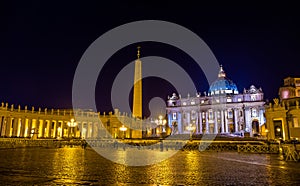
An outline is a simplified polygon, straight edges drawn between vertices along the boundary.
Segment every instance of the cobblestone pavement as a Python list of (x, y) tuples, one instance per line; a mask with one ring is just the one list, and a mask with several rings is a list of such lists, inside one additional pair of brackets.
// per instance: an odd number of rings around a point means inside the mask
[[(210, 152), (188, 151), (180, 151), (173, 157), (156, 164), (142, 167), (131, 167), (111, 162), (97, 154), (94, 150), (90, 149), (72, 148), (56, 148), (51, 149), (41, 148), (19, 148), (15, 149), (4, 149), (0, 150), (0, 185), (140, 185), (243, 185), (300, 185), (300, 162), (288, 162), (282, 161), (280, 155), (250, 154), (231, 152)], [(147, 158), (147, 153), (144, 157)]]

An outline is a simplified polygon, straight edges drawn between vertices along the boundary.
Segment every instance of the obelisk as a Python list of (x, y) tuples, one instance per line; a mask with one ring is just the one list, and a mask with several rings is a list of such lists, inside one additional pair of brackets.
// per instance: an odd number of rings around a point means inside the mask
[(138, 45), (137, 50), (137, 58), (135, 61), (134, 79), (134, 83), (133, 98), (133, 117), (142, 119), (142, 66), (140, 58), (140, 48)]

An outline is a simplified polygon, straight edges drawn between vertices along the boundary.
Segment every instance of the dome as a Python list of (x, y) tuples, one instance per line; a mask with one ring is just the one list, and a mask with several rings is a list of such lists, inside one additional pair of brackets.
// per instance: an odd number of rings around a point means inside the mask
[(210, 86), (209, 91), (209, 95), (227, 94), (238, 94), (238, 90), (236, 85), (234, 82), (227, 78), (222, 66), (220, 66), (220, 70), (218, 75), (218, 79), (213, 82)]

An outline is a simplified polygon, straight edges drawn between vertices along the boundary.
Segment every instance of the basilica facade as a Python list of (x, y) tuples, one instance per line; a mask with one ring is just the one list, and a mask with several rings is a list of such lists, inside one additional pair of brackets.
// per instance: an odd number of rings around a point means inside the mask
[(239, 93), (237, 86), (233, 81), (226, 77), (226, 74), (221, 65), (217, 78), (210, 86), (208, 93), (203, 93), (205, 94), (198, 93), (194, 96), (189, 95), (185, 98), (183, 98), (179, 95), (174, 94), (168, 98), (167, 105), (168, 125), (172, 130), (172, 134), (183, 134), (192, 132), (196, 134), (228, 134), (233, 133), (241, 135), (254, 136), (261, 133), (262, 127), (265, 123), (264, 111), (265, 113), (264, 104), (263, 92), (261, 88), (257, 88), (252, 84), (249, 89), (244, 89), (242, 93)]

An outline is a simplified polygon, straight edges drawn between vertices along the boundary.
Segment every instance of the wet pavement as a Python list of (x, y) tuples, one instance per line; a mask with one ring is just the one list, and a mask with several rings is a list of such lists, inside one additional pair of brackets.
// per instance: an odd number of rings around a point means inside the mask
[(249, 154), (233, 152), (210, 152), (188, 151), (180, 151), (172, 157), (154, 165), (136, 167), (132, 167), (112, 162), (104, 158), (98, 154), (92, 149), (72, 148), (18, 148), (14, 149), (0, 149), (0, 185), (300, 185), (300, 162), (288, 162), (282, 161), (279, 155), (273, 154)]

